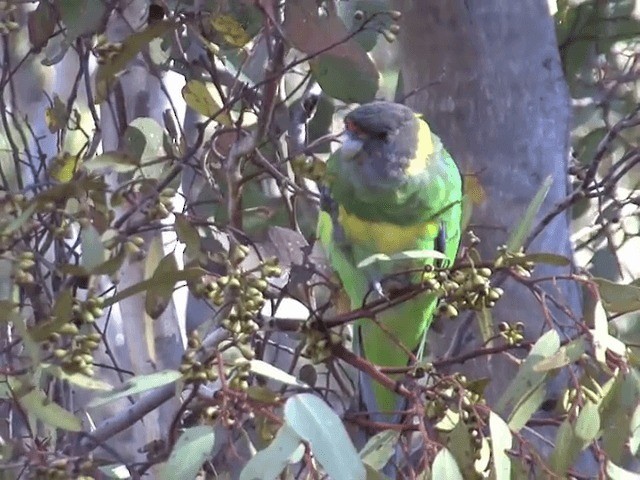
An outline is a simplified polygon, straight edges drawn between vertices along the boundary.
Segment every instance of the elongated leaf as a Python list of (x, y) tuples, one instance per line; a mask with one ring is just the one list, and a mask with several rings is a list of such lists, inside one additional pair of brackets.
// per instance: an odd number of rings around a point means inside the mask
[(271, 444), (266, 448), (258, 452), (247, 462), (240, 475), (240, 480), (275, 480), (287, 466), (297, 450), (302, 446), (301, 439), (289, 425), (285, 424), (278, 431)]
[(399, 432), (394, 430), (385, 430), (373, 436), (365, 445), (360, 452), (360, 456), (364, 463), (376, 470), (381, 470), (387, 463), (395, 451), (396, 446), (399, 438)]
[(632, 284), (627, 285), (619, 284), (610, 281), (603, 278), (594, 278), (593, 281), (597, 284), (602, 302), (605, 309), (610, 313), (626, 313), (640, 310), (640, 288)]
[(553, 176), (548, 176), (542, 183), (542, 184), (525, 211), (521, 221), (515, 229), (507, 242), (507, 249), (512, 252), (519, 251), (531, 230), (536, 217), (550, 189), (553, 182)]
[(311, 394), (301, 394), (291, 397), (286, 403), (284, 409), (284, 420), (301, 438), (310, 443), (313, 453), (331, 478), (347, 478), (357, 480), (364, 480), (366, 476), (365, 468), (340, 419), (334, 411), (321, 399)]
[(549, 459), (550, 467), (559, 475), (563, 477), (567, 471), (573, 464), (581, 450), (581, 444), (576, 437), (573, 428), (567, 419), (560, 426), (557, 433), (555, 443), (556, 446)]
[[(154, 280), (148, 290), (145, 298), (145, 310), (153, 320), (158, 318), (164, 311), (171, 300), (174, 288), (178, 280), (174, 280), (173, 284), (170, 280), (176, 278), (179, 272), (175, 253), (171, 252), (161, 259), (156, 268), (151, 279)], [(162, 247), (160, 241), (157, 244), (161, 251)], [(155, 237), (159, 240), (160, 237)], [(149, 255), (148, 259), (152, 258)]]
[(120, 464), (111, 464), (109, 465), (98, 466), (98, 470), (108, 478), (122, 480), (131, 478), (131, 474), (126, 465)]
[[(126, 38), (122, 44), (122, 48), (114, 55), (108, 58), (106, 62), (98, 66), (95, 77), (96, 91), (94, 103), (98, 104), (104, 101), (115, 78), (120, 72), (126, 68), (130, 61), (134, 59), (139, 52), (155, 38), (159, 37), (172, 30), (178, 27), (179, 23), (168, 20), (162, 20), (154, 23), (144, 30), (135, 33)], [(85, 0), (94, 3), (99, 3), (94, 0)]]
[(166, 370), (160, 372), (144, 375), (140, 375), (132, 378), (121, 386), (115, 389), (109, 394), (92, 400), (88, 405), (89, 408), (97, 407), (127, 396), (137, 394), (156, 388), (169, 384), (178, 380), (181, 376), (180, 372), (172, 370)]
[(626, 470), (607, 459), (606, 468), (607, 478), (611, 480), (638, 480), (638, 475), (637, 473)]
[(81, 262), (81, 266), (90, 272), (95, 267), (104, 263), (105, 259), (105, 248), (100, 236), (96, 229), (93, 225), (87, 225), (82, 228), (80, 235), (82, 251)]
[(228, 112), (221, 110), (224, 104), (218, 92), (212, 84), (206, 84), (199, 80), (189, 80), (182, 90), (182, 96), (189, 107), (205, 117), (212, 118), (223, 125), (228, 126), (232, 125), (232, 120)]
[(506, 451), (511, 449), (513, 440), (511, 431), (505, 421), (494, 412), (490, 412), (489, 422), (491, 438), (494, 480), (511, 480), (511, 461)]
[(205, 461), (209, 456), (214, 446), (215, 440), (213, 427), (209, 426), (197, 426), (186, 429), (182, 434), (176, 443), (167, 462), (160, 467), (159, 478), (163, 480), (169, 480), (180, 479), (188, 480), (195, 479)]
[(303, 388), (310, 388), (309, 386), (299, 380), (294, 376), (266, 362), (256, 359), (252, 359), (250, 365), (250, 370), (255, 374), (263, 377), (272, 379), (285, 384)]
[(43, 391), (37, 388), (24, 384), (19, 380), (12, 377), (8, 377), (8, 381), (14, 394), (16, 395), (16, 400), (24, 410), (46, 424), (53, 427), (69, 431), (82, 431), (82, 425), (81, 420), (57, 404), (52, 402)]
[(137, 160), (126, 153), (122, 152), (106, 152), (83, 162), (82, 168), (93, 173), (100, 171), (111, 171), (119, 173), (124, 173), (132, 171), (139, 167), (139, 163)]
[(445, 448), (443, 448), (435, 457), (432, 467), (432, 479), (464, 480), (457, 463), (450, 451)]
[(159, 282), (163, 283), (165, 285), (169, 284), (173, 287), (178, 281), (183, 281), (196, 280), (206, 273), (202, 269), (194, 267), (175, 272), (175, 274), (170, 278), (157, 278), (153, 277), (120, 291), (112, 297), (105, 298), (104, 305), (106, 307), (117, 303), (123, 299), (139, 293), (144, 292)]
[(600, 420), (599, 411), (597, 405), (590, 401), (586, 401), (576, 421), (574, 429), (575, 436), (582, 444), (583, 449), (587, 447), (591, 442), (595, 440), (600, 430)]
[[(534, 345), (530, 353), (521, 366), (516, 376), (512, 381), (504, 394), (499, 401), (495, 409), (498, 414), (503, 417), (509, 418), (509, 427), (516, 432), (521, 425), (515, 425), (511, 423), (514, 414), (520, 405), (533, 395), (539, 387), (544, 389), (543, 384), (547, 374), (546, 372), (536, 372), (533, 367), (543, 359), (551, 356), (560, 348), (560, 341), (557, 331), (551, 330), (543, 335)], [(537, 398), (542, 398), (544, 394), (537, 393)], [(522, 418), (518, 421), (522, 423)]]
[(535, 365), (534, 364), (533, 370), (537, 372), (543, 372), (561, 368), (576, 361), (585, 353), (587, 345), (584, 338), (579, 338), (563, 346), (554, 354), (542, 360)]
[(40, 367), (44, 372), (57, 378), (67, 381), (75, 386), (89, 390), (110, 391), (114, 387), (107, 383), (80, 373), (67, 373), (59, 366), (46, 363), (42, 363)]

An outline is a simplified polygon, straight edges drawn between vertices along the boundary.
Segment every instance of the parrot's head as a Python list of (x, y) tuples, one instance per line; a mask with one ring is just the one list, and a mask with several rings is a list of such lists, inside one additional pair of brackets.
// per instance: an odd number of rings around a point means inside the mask
[(388, 180), (396, 181), (405, 179), (409, 175), (421, 172), (424, 168), (427, 157), (433, 150), (431, 135), (428, 125), (408, 107), (401, 104), (384, 101), (376, 101), (356, 108), (345, 116), (345, 132), (340, 150), (340, 156), (343, 161), (354, 161), (358, 163), (363, 175), (372, 177), (370, 182), (378, 182)]

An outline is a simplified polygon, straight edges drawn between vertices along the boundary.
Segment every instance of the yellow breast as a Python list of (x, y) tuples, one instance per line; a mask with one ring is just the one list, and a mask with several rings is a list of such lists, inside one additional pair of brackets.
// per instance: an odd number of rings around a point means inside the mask
[(436, 221), (421, 222), (417, 224), (405, 226), (397, 225), (386, 222), (376, 222), (365, 220), (347, 212), (341, 205), (338, 214), (338, 220), (350, 242), (357, 244), (368, 245), (378, 253), (392, 254), (417, 248), (420, 240), (425, 238), (436, 238), (439, 227)]

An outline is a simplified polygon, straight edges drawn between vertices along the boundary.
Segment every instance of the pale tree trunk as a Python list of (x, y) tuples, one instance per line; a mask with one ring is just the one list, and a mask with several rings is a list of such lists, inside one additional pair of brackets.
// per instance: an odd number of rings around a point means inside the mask
[[(121, 367), (130, 369), (139, 375), (178, 367), (184, 347), (184, 313), (177, 310), (173, 300), (159, 317), (153, 321), (145, 312), (145, 293), (122, 299), (112, 311), (112, 331), (108, 332)], [(150, 74), (148, 67), (139, 55), (119, 78), (115, 94), (110, 96), (111, 107), (105, 104), (101, 106), (104, 151), (112, 151), (122, 147), (122, 134), (131, 121), (140, 117), (151, 117), (163, 126), (162, 112), (169, 107), (169, 102), (159, 83), (164, 80)], [(121, 435), (137, 447), (166, 436), (178, 405), (176, 398), (146, 415), (143, 424), (138, 423)], [(148, 0), (122, 1), (123, 16), (113, 15), (107, 27), (109, 42), (121, 42), (133, 31), (143, 28), (149, 4)], [(120, 272), (119, 291), (144, 281), (153, 271), (145, 272), (146, 255), (139, 259), (129, 258)], [(156, 231), (143, 234), (145, 249), (161, 237), (165, 255), (175, 249), (175, 237), (169, 240)], [(126, 459), (135, 453), (135, 449), (122, 447), (121, 443), (113, 445)], [(132, 205), (126, 205), (116, 210), (116, 218), (126, 212)], [(135, 222), (141, 219), (141, 213), (135, 213), (129, 220)], [(117, 186), (118, 182), (115, 175), (107, 180)], [(127, 125), (121, 125), (121, 119), (126, 119)], [(130, 405), (125, 402), (120, 406), (125, 408)], [(116, 119), (111, 112), (117, 112)], [(182, 262), (180, 254), (177, 261)], [(122, 96), (116, 101), (116, 95)]]
[[(542, 214), (566, 196), (568, 187), (567, 165), (570, 104), (556, 43), (553, 21), (544, 0), (513, 1), (501, 0), (470, 1), (454, 0), (411, 1), (399, 0), (392, 4), (403, 13), (400, 40), (404, 86), (408, 105), (423, 113), (465, 173), (476, 173), (487, 194), (486, 202), (475, 208), (470, 227), (482, 241), (478, 247), (484, 260), (495, 258), (496, 247), (505, 243), (545, 178), (551, 174), (554, 183), (542, 208)], [(510, 279), (503, 284), (506, 292), (493, 311), (494, 326), (500, 321), (525, 323), (527, 339), (534, 340), (549, 327), (539, 303), (528, 289)], [(453, 367), (465, 372), (470, 378), (489, 377), (493, 380), (486, 391), (489, 400), (495, 402), (515, 375), (518, 366), (502, 355), (490, 358), (484, 357)], [(468, 316), (446, 325), (443, 334), (449, 341), (431, 341), (435, 357), (455, 355), (478, 347), (482, 341), (475, 321)], [(551, 252), (572, 258), (568, 215), (559, 215), (537, 238), (529, 248), (529, 252)], [(547, 292), (572, 310), (577, 318), (581, 318), (581, 293), (574, 283), (560, 282), (557, 286), (542, 283)], [(552, 307), (551, 314), (563, 340), (574, 331), (574, 321)], [(533, 276), (568, 274), (569, 268), (538, 266)]]

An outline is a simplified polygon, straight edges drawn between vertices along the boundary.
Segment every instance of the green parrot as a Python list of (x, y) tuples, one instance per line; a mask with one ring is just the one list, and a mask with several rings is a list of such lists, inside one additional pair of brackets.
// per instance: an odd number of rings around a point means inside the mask
[[(423, 119), (406, 106), (391, 102), (377, 101), (357, 107), (345, 117), (345, 131), (341, 147), (328, 159), (325, 185), (321, 187), (322, 207), (318, 224), (318, 237), (333, 268), (340, 278), (354, 310), (388, 291), (420, 283), (420, 273), (406, 273), (410, 268), (414, 271), (434, 262), (432, 257), (406, 254), (409, 260), (362, 262), (377, 254), (391, 255), (411, 251), (439, 251), (447, 257), (435, 262), (453, 263), (460, 243), (462, 204), (462, 181), (460, 173), (451, 156)], [(375, 320), (364, 318), (356, 321), (354, 331), (354, 350), (379, 367), (406, 367), (410, 360), (409, 351), (421, 356), (426, 332), (436, 311), (437, 299), (433, 294), (424, 293), (377, 314)], [(358, 381), (361, 403), (374, 421), (398, 422), (404, 404), (397, 394), (362, 373)]]

